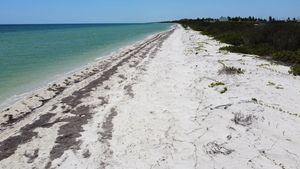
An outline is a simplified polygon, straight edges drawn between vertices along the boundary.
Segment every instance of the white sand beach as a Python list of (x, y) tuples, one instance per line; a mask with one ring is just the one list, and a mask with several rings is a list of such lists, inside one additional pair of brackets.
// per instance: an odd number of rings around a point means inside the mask
[(57, 82), (1, 111), (0, 124), (0, 169), (30, 169), (35, 168), (80, 169), (84, 168), (95, 169), (229, 169), (300, 169), (300, 78), (289, 74), (289, 67), (276, 64), (253, 55), (237, 54), (218, 50), (225, 45), (197, 32), (185, 29), (178, 25), (174, 29), (155, 35), (144, 41), (96, 63), (78, 72), (62, 81)]

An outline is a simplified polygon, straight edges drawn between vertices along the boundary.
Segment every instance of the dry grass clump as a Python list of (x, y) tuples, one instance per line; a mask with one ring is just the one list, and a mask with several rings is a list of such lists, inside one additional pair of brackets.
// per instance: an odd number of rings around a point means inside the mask
[(224, 148), (224, 144), (219, 144), (215, 141), (211, 142), (207, 143), (209, 144), (204, 145), (205, 152), (210, 155), (215, 155), (219, 154), (228, 155), (232, 153), (233, 152), (235, 151), (233, 149), (229, 149), (225, 147)]
[(236, 74), (244, 74), (245, 71), (240, 68), (236, 68), (232, 66), (233, 67), (224, 66), (219, 72), (219, 74), (225, 74), (229, 75)]
[(247, 126), (251, 125), (253, 123), (254, 117), (253, 115), (244, 115), (240, 113), (235, 113), (234, 116), (233, 122), (238, 125)]

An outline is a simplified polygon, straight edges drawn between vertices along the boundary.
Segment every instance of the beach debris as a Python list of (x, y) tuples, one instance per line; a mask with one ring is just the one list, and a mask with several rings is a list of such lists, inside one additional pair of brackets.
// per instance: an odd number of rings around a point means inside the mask
[(7, 118), (7, 123), (13, 123), (14, 119), (12, 114), (6, 114), (2, 117)]
[(283, 87), (279, 85), (279, 86), (274, 87), (277, 89), (285, 89)]
[(226, 109), (231, 106), (233, 105), (231, 104), (225, 104), (223, 105), (219, 105), (213, 108), (211, 108), (211, 110), (218, 109), (222, 109), (220, 108), (225, 109)]
[(109, 86), (105, 86), (104, 88), (105, 90), (109, 90), (111, 88)]
[(121, 73), (118, 77), (124, 80), (128, 79), (122, 74)]
[(27, 164), (28, 163), (33, 163), (36, 158), (38, 157), (39, 149), (35, 149), (32, 151), (26, 151), (24, 154), (24, 156), (28, 158)]
[(215, 141), (211, 142), (207, 143), (209, 144), (204, 145), (204, 149), (207, 154), (212, 155), (217, 155), (219, 154), (228, 155), (234, 152), (234, 150), (232, 149), (227, 148), (223, 145), (226, 143), (220, 144), (219, 144)]
[(108, 99), (109, 101), (108, 97), (99, 97), (97, 98), (101, 101), (100, 105), (102, 106), (108, 104)]
[(269, 81), (267, 85), (268, 86), (275, 86), (276, 84), (272, 82)]
[(124, 90), (125, 90), (127, 95), (129, 95), (132, 99), (134, 97), (133, 88), (132, 90), (132, 85), (126, 85), (125, 87), (124, 85)]
[(82, 154), (84, 158), (89, 158), (91, 155), (90, 151), (87, 149), (88, 150), (84, 150), (86, 151)]

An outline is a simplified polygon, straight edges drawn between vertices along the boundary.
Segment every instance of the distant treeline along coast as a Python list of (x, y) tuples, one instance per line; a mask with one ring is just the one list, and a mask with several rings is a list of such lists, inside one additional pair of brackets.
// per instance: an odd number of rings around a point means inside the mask
[(196, 19), (185, 19), (172, 22), (183, 24), (182, 25), (187, 28), (188, 27), (194, 30), (199, 31), (206, 35), (213, 36), (215, 39), (231, 45), (220, 49), (240, 53), (253, 54), (261, 56), (267, 59), (271, 59), (290, 66), (292, 67), (290, 73), (296, 75), (300, 75), (300, 22), (295, 18), (289, 18), (286, 20), (277, 20), (270, 16), (268, 20), (252, 17), (243, 18), (239, 17), (222, 17), (219, 19), (208, 18)]

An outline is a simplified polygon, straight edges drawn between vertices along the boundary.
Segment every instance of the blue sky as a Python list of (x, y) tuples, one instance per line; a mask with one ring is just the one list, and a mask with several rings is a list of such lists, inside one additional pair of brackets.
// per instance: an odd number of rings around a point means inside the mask
[(133, 22), (146, 22), (168, 20), (186, 18), (209, 17), (232, 16), (249, 16), (264, 17), (273, 16), (278, 18), (293, 17), (300, 18), (300, 0), (0, 0), (0, 24), (8, 24), (17, 23), (21, 24), (28, 23), (110, 23)]

